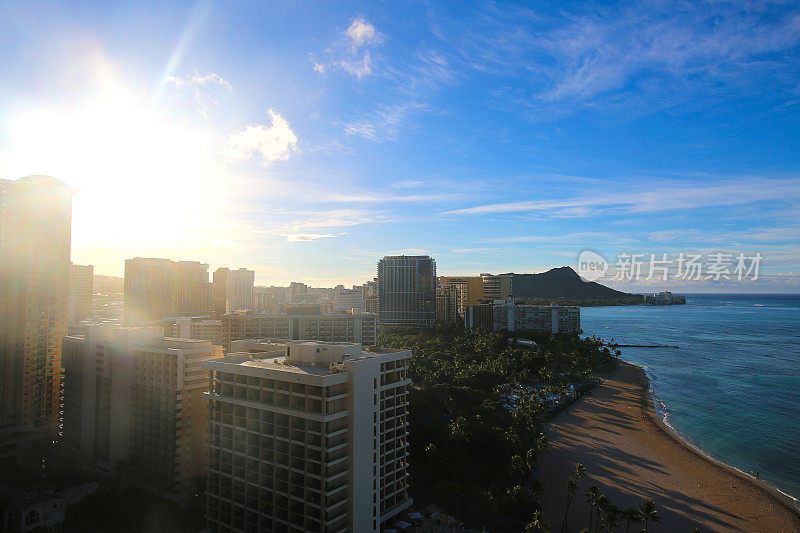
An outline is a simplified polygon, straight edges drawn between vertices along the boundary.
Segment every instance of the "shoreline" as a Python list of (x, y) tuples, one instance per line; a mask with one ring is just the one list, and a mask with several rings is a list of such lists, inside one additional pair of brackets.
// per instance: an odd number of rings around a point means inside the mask
[(698, 526), (704, 531), (794, 531), (800, 533), (800, 513), (780, 491), (710, 456), (675, 432), (659, 418), (647, 374), (643, 367), (619, 359), (619, 367), (589, 392), (551, 420), (546, 429), (550, 445), (542, 455), (535, 475), (544, 487), (546, 497), (543, 506), (553, 528), (559, 528), (566, 510), (566, 497), (563, 485), (577, 462), (586, 466), (588, 477), (582, 483), (568, 513), (568, 531), (579, 531), (585, 526), (590, 510), (583, 493), (592, 484), (597, 484), (604, 495), (620, 508), (637, 507), (642, 498), (652, 498), (656, 503), (662, 522), (650, 525), (653, 531), (689, 531)]
[[(649, 408), (644, 409), (651, 422), (657, 428), (679, 444), (715, 466), (727, 470), (733, 475), (740, 477), (744, 481), (750, 483), (784, 505), (788, 511), (792, 512), (800, 518), (800, 499), (782, 491), (777, 487), (767, 482), (757, 478), (732, 465), (728, 464), (712, 455), (693, 442), (690, 437), (683, 435), (675, 428), (665, 420), (669, 413), (664, 403), (659, 400), (651, 386), (651, 382), (647, 367), (618, 358), (619, 363), (623, 363), (629, 365), (638, 371), (647, 383), (647, 394), (649, 398)], [(659, 404), (664, 407), (660, 409)]]

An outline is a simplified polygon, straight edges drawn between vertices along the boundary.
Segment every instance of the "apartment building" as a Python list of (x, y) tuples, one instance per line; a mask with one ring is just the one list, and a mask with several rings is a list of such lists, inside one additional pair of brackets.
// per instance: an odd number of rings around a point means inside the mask
[(131, 325), (152, 323), (168, 317), (210, 315), (212, 308), (212, 286), (208, 280), (208, 264), (192, 261), (176, 261), (160, 258), (136, 258), (125, 260), (124, 295), (124, 323)]
[(382, 325), (396, 327), (432, 326), (436, 319), (436, 262), (430, 256), (386, 256), (378, 262), (379, 319)]
[(227, 268), (218, 268), (213, 275), (214, 312), (215, 316), (239, 310), (252, 310), (254, 305), (254, 271), (243, 268), (236, 270), (231, 270)]
[(498, 331), (506, 330), (512, 332), (516, 331), (521, 332), (544, 333), (548, 334), (559, 333), (567, 333), (571, 334), (580, 332), (580, 308), (576, 306), (543, 306), (516, 304), (512, 301), (497, 303), (493, 304), (493, 330)]
[(371, 313), (313, 314), (270, 314), (239, 311), (220, 316), (222, 345), (225, 349), (229, 349), (232, 341), (246, 339), (278, 338), (296, 340), (314, 340), (330, 342), (349, 342), (367, 345), (375, 345), (377, 337), (377, 316)]
[(213, 308), (213, 286), (209, 279), (208, 264), (195, 261), (178, 261), (178, 282), (176, 316), (189, 317), (210, 315)]
[(169, 328), (169, 336), (186, 339), (206, 340), (217, 346), (223, 346), (222, 327), (222, 321), (218, 319), (213, 319), (206, 317), (180, 317), (170, 321)]
[(0, 180), (0, 461), (17, 455), (27, 443), (51, 437), (58, 429), (60, 390), (62, 338), (67, 332), (71, 237), (71, 217), (73, 188), (49, 176), (30, 176), (15, 180)]
[(125, 461), (150, 488), (177, 500), (183, 500), (191, 491), (193, 478), (204, 473), (208, 408), (203, 393), (208, 391), (207, 371), (201, 366), (204, 360), (222, 357), (222, 348), (207, 341), (164, 337), (161, 327), (89, 326), (83, 336), (64, 336), (63, 443), (84, 464), (104, 472), (112, 472), (120, 461)]
[(92, 317), (93, 285), (93, 265), (82, 266), (70, 263), (69, 293), (68, 302), (68, 324), (76, 324), (88, 320)]
[(408, 431), (407, 364), (412, 352), (373, 348), (366, 351), (358, 344), (290, 341), (262, 346), (263, 352), (231, 355), (204, 363), (209, 372), (210, 423), (208, 432), (207, 525), (210, 532), (259, 531), (374, 532), (413, 503), (408, 494), (407, 435)]
[(334, 311), (338, 313), (349, 311), (353, 309), (361, 310), (365, 310), (365, 303), (363, 295), (363, 292), (360, 287), (356, 289), (345, 289), (343, 288), (337, 291), (335, 297), (335, 304)]
[(464, 307), (461, 311), (461, 315), (463, 318), (464, 310), (468, 305), (475, 305), (484, 299), (484, 282), (482, 276), (443, 276), (438, 278), (439, 282), (439, 287), (447, 289), (452, 284), (456, 284), (463, 285), (465, 294), (466, 301)]
[(504, 300), (512, 295), (512, 286), (513, 274), (509, 273), (505, 274), (494, 275), (487, 273), (482, 273), (481, 276), (483, 284), (483, 299), (492, 301), (499, 300)]

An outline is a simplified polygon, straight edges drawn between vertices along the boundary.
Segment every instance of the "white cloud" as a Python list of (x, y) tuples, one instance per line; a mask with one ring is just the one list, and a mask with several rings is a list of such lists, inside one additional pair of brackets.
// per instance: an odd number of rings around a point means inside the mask
[(372, 73), (372, 63), (369, 52), (366, 52), (362, 58), (353, 60), (344, 60), (339, 62), (338, 66), (350, 74), (354, 75), (359, 79)]
[(247, 160), (256, 155), (260, 156), (267, 165), (273, 162), (287, 160), (292, 152), (297, 151), (297, 137), (286, 120), (273, 110), (269, 108), (268, 113), (270, 117), (271, 125), (248, 126), (243, 130), (234, 131), (230, 136), (224, 148), (226, 154), (231, 160), (242, 161)]
[(344, 32), (350, 43), (351, 49), (356, 50), (366, 45), (369, 46), (379, 44), (382, 40), (381, 35), (376, 31), (374, 26), (363, 18), (360, 17), (353, 20), (350, 26)]
[(353, 135), (377, 141), (394, 140), (398, 138), (401, 132), (407, 125), (411, 114), (427, 109), (427, 105), (417, 102), (406, 102), (399, 104), (382, 106), (374, 112), (367, 116), (345, 125), (345, 132), (349, 135)]
[(206, 118), (209, 118), (212, 108), (218, 104), (218, 98), (227, 96), (233, 92), (232, 85), (226, 80), (216, 73), (209, 73), (201, 75), (197, 69), (193, 73), (178, 77), (172, 76), (165, 77), (166, 83), (174, 87), (179, 94), (189, 94), (193, 99), (196, 107), (200, 114)]
[(319, 61), (315, 60), (313, 68), (315, 72), (323, 73), (329, 68), (341, 70), (350, 74), (360, 79), (373, 73), (374, 63), (369, 49), (374, 48), (383, 42), (383, 36), (376, 30), (374, 26), (362, 17), (355, 18), (351, 23), (325, 52), (327, 60)]
[(217, 74), (212, 72), (204, 75), (200, 75), (197, 69), (193, 73), (181, 77), (167, 76), (166, 78), (167, 82), (179, 89), (207, 85), (217, 85), (229, 91), (232, 91), (232, 87), (229, 82)]
[(327, 238), (333, 238), (338, 237), (342, 235), (346, 235), (346, 233), (332, 234), (298, 233), (300, 234), (290, 234), (286, 235), (287, 242), (311, 242), (322, 239)]
[(596, 214), (604, 210), (611, 210), (629, 213), (647, 213), (720, 206), (744, 205), (755, 202), (795, 199), (800, 196), (800, 178), (780, 179), (762, 179), (742, 181), (731, 181), (708, 185), (691, 185), (682, 182), (666, 183), (653, 189), (614, 193), (601, 193), (570, 198), (535, 201), (526, 201), (490, 204), (449, 211), (444, 214), (481, 214), (526, 212), (537, 211), (563, 216), (587, 216)]

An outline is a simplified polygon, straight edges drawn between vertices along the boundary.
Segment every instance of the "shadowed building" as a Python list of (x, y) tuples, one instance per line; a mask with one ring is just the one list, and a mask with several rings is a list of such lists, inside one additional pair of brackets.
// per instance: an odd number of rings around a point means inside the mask
[(207, 425), (207, 403), (202, 394), (208, 390), (207, 372), (201, 366), (204, 360), (222, 356), (222, 348), (207, 341), (163, 337), (162, 327), (135, 327), (89, 326), (83, 336), (64, 336), (64, 416), (63, 443), (84, 464), (105, 472), (112, 472), (122, 460), (150, 487), (169, 497), (184, 499), (192, 489), (192, 478), (203, 474), (205, 466), (205, 437)]
[(93, 282), (93, 265), (86, 266), (71, 264), (70, 269), (69, 299), (68, 324), (77, 324), (91, 318), (92, 314)]
[(397, 327), (432, 326), (436, 319), (436, 262), (430, 256), (386, 256), (378, 262), (379, 319), (382, 325)]
[(72, 197), (73, 188), (49, 176), (28, 176), (15, 181), (0, 180), (0, 427), (0, 458), (14, 457), (20, 450), (20, 443), (35, 438), (48, 438), (57, 431), (59, 411), (62, 337), (67, 331), (70, 266)]
[(209, 532), (252, 531), (375, 532), (413, 503), (408, 494), (408, 435), (407, 366), (412, 352), (371, 347), (366, 351), (356, 343), (289, 342), (250, 344), (251, 353), (233, 354), (203, 364), (210, 372), (210, 393), (209, 458), (207, 482), (207, 523)]

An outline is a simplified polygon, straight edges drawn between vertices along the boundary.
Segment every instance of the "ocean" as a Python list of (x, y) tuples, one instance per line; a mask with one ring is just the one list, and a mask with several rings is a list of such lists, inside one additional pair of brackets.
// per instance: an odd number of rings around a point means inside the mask
[(761, 479), (795, 498), (800, 498), (800, 295), (748, 295), (699, 294), (687, 296), (687, 305), (603, 307), (583, 308), (581, 319), (584, 333), (625, 344), (648, 344), (673, 345), (679, 348), (621, 348), (622, 358), (646, 368), (658, 406), (666, 421), (678, 435), (713, 458), (747, 473), (758, 472)]

